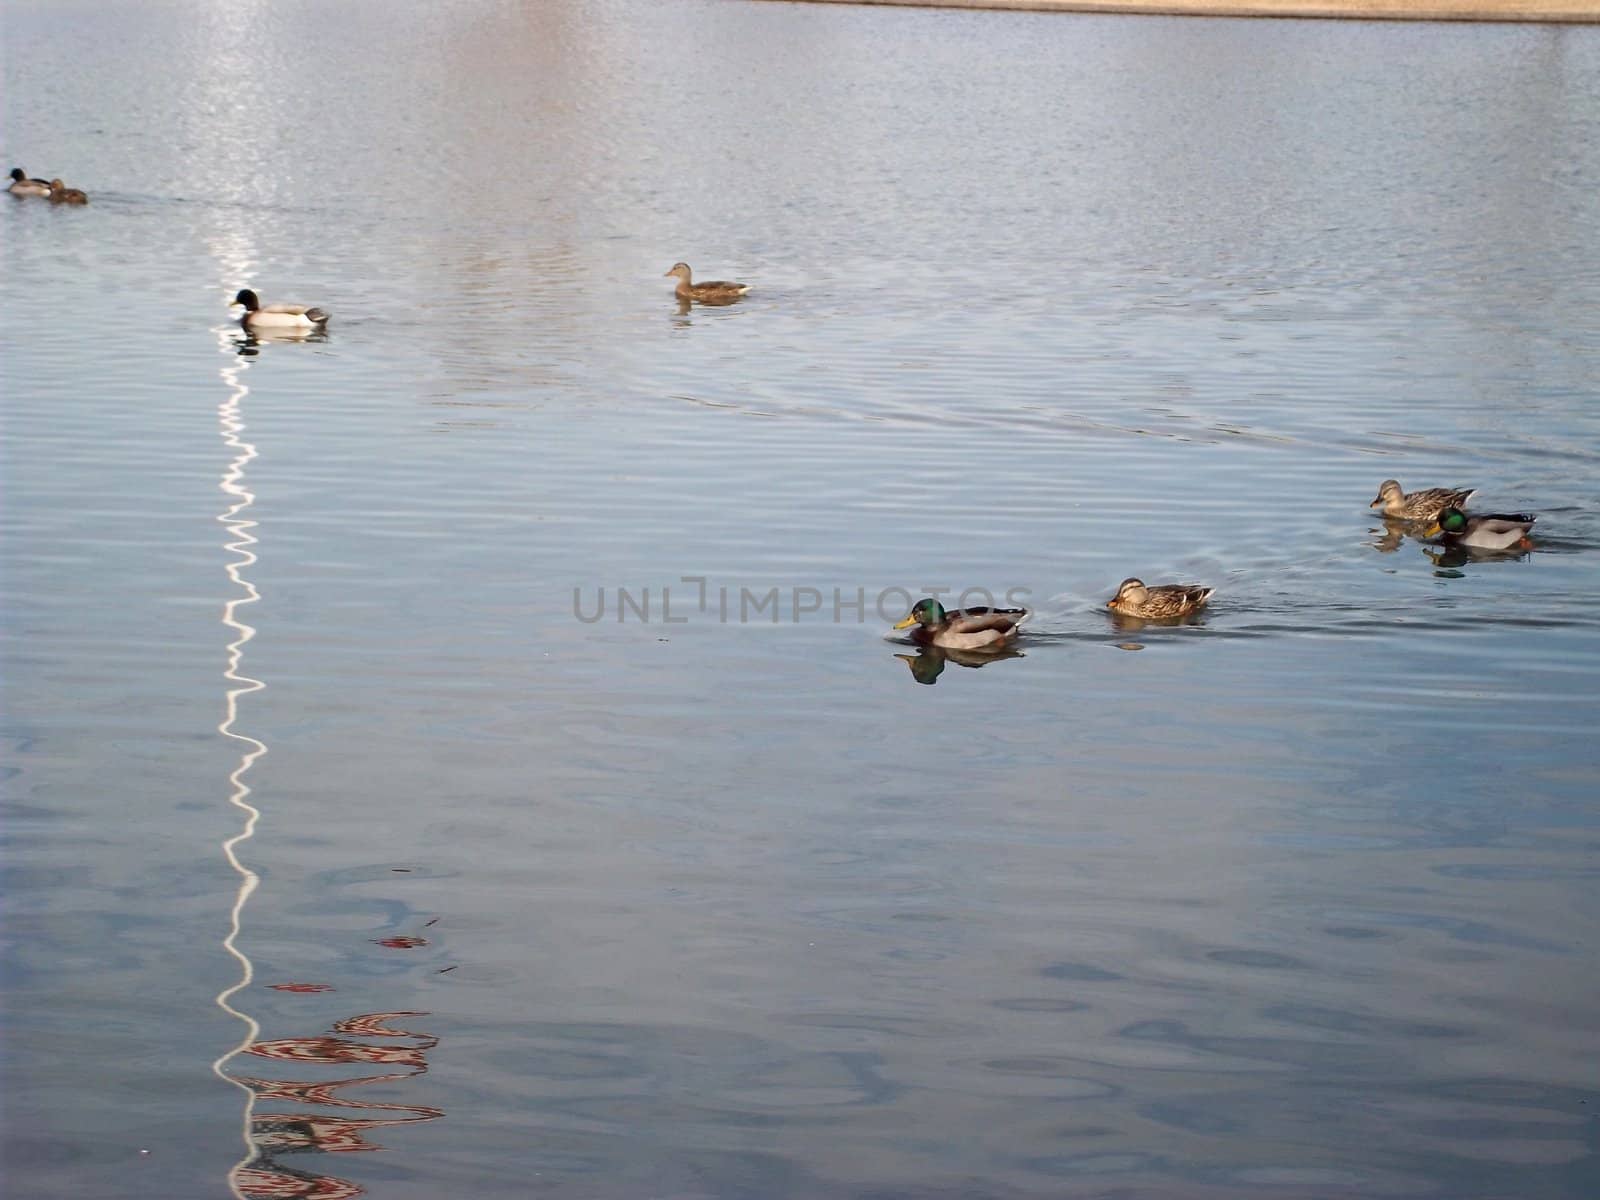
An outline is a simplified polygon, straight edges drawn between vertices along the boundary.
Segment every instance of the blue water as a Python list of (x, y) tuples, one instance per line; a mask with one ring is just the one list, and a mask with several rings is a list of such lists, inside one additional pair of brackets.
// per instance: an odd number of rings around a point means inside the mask
[[(4, 642), (4, 1165), (10, 1186), (36, 1196), (729, 1197), (1581, 1197), (1600, 1187), (1598, 970), (1600, 582), (1600, 30), (1555, 27), (1220, 21), (673, 0), (92, 6), (4, 5), (5, 161), (88, 190), (88, 208), (0, 204), (0, 554)], [(1531, 550), (1464, 558), (1384, 527), (1366, 507), (1383, 478), (1478, 488), (1482, 506), (1539, 514)], [(1036, 611), (1018, 656), (971, 668), (884, 638), (907, 602), (933, 588), (1009, 593)], [(1129, 574), (1215, 586), (1205, 618), (1179, 628), (1114, 626), (1102, 604)], [(332, 310), (325, 338), (252, 343), (227, 318), (239, 287)], [(675, 261), (754, 286), (737, 305), (679, 311), (663, 272)]]

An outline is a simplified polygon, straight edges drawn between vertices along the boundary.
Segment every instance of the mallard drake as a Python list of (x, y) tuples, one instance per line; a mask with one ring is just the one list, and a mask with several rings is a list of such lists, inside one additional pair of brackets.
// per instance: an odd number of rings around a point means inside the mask
[(1506, 550), (1525, 543), (1537, 516), (1528, 514), (1492, 514), (1468, 515), (1454, 507), (1447, 507), (1422, 535), (1428, 538), (1438, 537), (1448, 545), (1453, 544), (1492, 550)]
[(1119, 585), (1116, 595), (1106, 603), (1107, 608), (1126, 616), (1148, 619), (1174, 618), (1189, 615), (1202, 607), (1213, 593), (1213, 588), (1192, 584), (1176, 584), (1148, 586), (1136, 578), (1127, 578)]
[(691, 268), (686, 263), (678, 262), (663, 276), (678, 278), (674, 294), (681, 300), (692, 300), (700, 302), (727, 302), (742, 296), (750, 290), (750, 285), (724, 281), (692, 282)]
[(260, 328), (271, 329), (320, 329), (326, 325), (331, 315), (320, 308), (289, 304), (262, 305), (254, 290), (241, 289), (229, 305), (241, 305), (246, 309), (241, 323), (248, 329)]
[(1002, 649), (1013, 637), (1030, 614), (1028, 609), (1005, 609), (981, 607), (947, 612), (937, 599), (925, 598), (915, 604), (908, 615), (894, 626), (894, 630), (913, 629), (910, 635), (914, 643), (958, 650)]
[(1405, 494), (1397, 480), (1388, 479), (1381, 484), (1376, 498), (1369, 504), (1369, 508), (1381, 509), (1384, 516), (1409, 521), (1435, 520), (1446, 507), (1463, 507), (1477, 489), (1431, 488)]
[(55, 179), (50, 182), (50, 189), (49, 198), (52, 203), (61, 203), (71, 205), (85, 205), (89, 202), (86, 193), (76, 188), (67, 188), (60, 179)]
[(49, 197), (52, 186), (46, 181), (27, 177), (22, 168), (18, 167), (11, 170), (10, 177), (13, 181), (7, 189), (9, 193), (19, 196)]

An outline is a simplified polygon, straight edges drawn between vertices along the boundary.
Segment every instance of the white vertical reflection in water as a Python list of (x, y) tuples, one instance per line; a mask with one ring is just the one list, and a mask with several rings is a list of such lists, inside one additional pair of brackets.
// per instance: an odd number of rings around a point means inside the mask
[(214, 1061), (212, 1071), (247, 1095), (242, 1116), (243, 1156), (230, 1168), (227, 1181), (231, 1194), (244, 1200), (236, 1177), (255, 1158), (256, 1148), (251, 1134), (255, 1091), (226, 1073), (225, 1066), (259, 1038), (260, 1023), (232, 1005), (231, 999), (253, 981), (253, 963), (237, 946), (244, 906), (258, 884), (259, 876), (240, 861), (236, 848), (252, 837), (261, 812), (247, 801), (252, 789), (243, 780), (255, 761), (268, 751), (264, 742), (236, 730), (240, 698), (265, 687), (265, 683), (241, 673), (244, 646), (254, 637), (255, 629), (239, 618), (239, 609), (260, 599), (260, 592), (242, 572), (256, 562), (254, 523), (242, 515), (255, 501), (244, 481), (245, 467), (258, 455), (254, 446), (240, 436), (245, 428), (239, 409), (249, 390), (241, 378), (250, 364), (238, 355), (231, 327), (218, 329), (222, 352), (230, 357), (219, 373), (229, 393), (218, 409), (219, 432), (225, 446), (234, 453), (218, 486), (232, 501), (218, 517), (229, 535), (223, 549), (233, 557), (224, 566), (235, 593), (224, 603), (221, 620), (231, 635), (223, 678), (226, 686), (224, 718), (217, 728), (223, 736), (242, 744), (240, 759), (228, 777), (228, 802), (245, 815), (241, 831), (222, 843), (222, 853), (240, 879), (222, 946), (240, 964), (240, 978), (216, 996), (216, 1005), (246, 1026), (240, 1041)]

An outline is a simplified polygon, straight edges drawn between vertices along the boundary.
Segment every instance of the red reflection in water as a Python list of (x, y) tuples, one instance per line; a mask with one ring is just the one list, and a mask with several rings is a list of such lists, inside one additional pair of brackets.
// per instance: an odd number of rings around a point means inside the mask
[(374, 1151), (384, 1148), (365, 1141), (364, 1134), (371, 1129), (435, 1119), (436, 1115), (387, 1118), (351, 1118), (262, 1113), (253, 1117), (252, 1130), (257, 1147), (263, 1152), (317, 1150), (331, 1152)]
[(365, 1189), (354, 1183), (329, 1176), (315, 1176), (283, 1169), (265, 1170), (246, 1166), (235, 1171), (232, 1178), (240, 1193), (251, 1200), (345, 1200), (362, 1195)]
[[(363, 1194), (365, 1189), (351, 1181), (285, 1166), (274, 1158), (296, 1154), (366, 1152), (384, 1149), (368, 1137), (379, 1128), (432, 1121), (444, 1114), (432, 1106), (371, 1102), (341, 1094), (346, 1089), (409, 1079), (427, 1071), (427, 1054), (439, 1040), (428, 1034), (391, 1026), (401, 1019), (427, 1016), (419, 1011), (361, 1013), (336, 1022), (327, 1034), (300, 1038), (257, 1040), (245, 1052), (263, 1059), (308, 1064), (380, 1064), (407, 1067), (411, 1070), (318, 1081), (238, 1078), (259, 1100), (305, 1106), (305, 1111), (259, 1112), (251, 1118), (251, 1135), (257, 1154), (248, 1165), (233, 1171), (232, 1182), (244, 1200), (346, 1200)], [(382, 1116), (350, 1117), (313, 1111), (314, 1107), (381, 1111)], [(386, 1043), (374, 1044), (357, 1038), (386, 1039)], [(396, 1045), (394, 1039), (406, 1039), (410, 1044)]]
[(362, 1109), (378, 1107), (430, 1117), (443, 1116), (442, 1110), (430, 1106), (389, 1104), (379, 1106), (341, 1098), (334, 1093), (343, 1088), (412, 1078), (412, 1072), (395, 1073), (316, 1083), (239, 1078), (239, 1082), (251, 1088), (259, 1098), (332, 1107), (346, 1107)]
[(408, 949), (426, 946), (428, 943), (426, 939), (417, 936), (401, 935), (397, 935), (381, 939), (374, 939), (376, 944), (389, 948)]
[(420, 1069), (425, 1068), (424, 1047), (373, 1046), (329, 1036), (256, 1042), (245, 1052), (261, 1057), (283, 1060), (322, 1063), (367, 1063), (410, 1066)]
[(294, 983), (283, 983), (279, 984), (267, 985), (273, 990), (297, 993), (320, 993), (334, 990), (330, 985), (322, 984)]
[(346, 1019), (332, 1026), (335, 1032), (356, 1034), (373, 1037), (414, 1038), (424, 1043), (421, 1049), (430, 1049), (437, 1045), (437, 1039), (427, 1034), (397, 1029), (386, 1028), (387, 1024), (400, 1018), (429, 1015), (424, 1012), (401, 1010), (400, 1011), (365, 1014)]

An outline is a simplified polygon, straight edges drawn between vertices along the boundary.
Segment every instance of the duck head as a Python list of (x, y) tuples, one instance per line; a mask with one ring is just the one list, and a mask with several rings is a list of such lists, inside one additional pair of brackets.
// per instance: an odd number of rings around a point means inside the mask
[(1467, 531), (1467, 518), (1458, 508), (1448, 507), (1441, 512), (1436, 520), (1421, 536), (1431, 538), (1443, 535), (1452, 536), (1463, 534)]
[(1395, 479), (1387, 479), (1380, 485), (1377, 497), (1369, 504), (1369, 508), (1384, 508), (1391, 502), (1400, 500), (1403, 494), (1400, 484)]
[(1116, 595), (1108, 601), (1106, 607), (1110, 609), (1118, 609), (1125, 603), (1130, 603), (1136, 607), (1142, 604), (1148, 597), (1148, 591), (1146, 585), (1139, 579), (1130, 577), (1119, 584)]
[(925, 598), (916, 603), (906, 617), (892, 627), (897, 630), (905, 629), (914, 625), (935, 626), (944, 622), (946, 618), (946, 611), (937, 599)]

